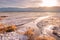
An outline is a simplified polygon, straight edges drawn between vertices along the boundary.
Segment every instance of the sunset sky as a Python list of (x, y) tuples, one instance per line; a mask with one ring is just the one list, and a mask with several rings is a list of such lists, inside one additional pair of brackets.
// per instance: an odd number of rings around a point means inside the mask
[[(47, 6), (47, 5), (50, 5), (51, 6), (54, 5), (54, 6), (60, 6), (60, 0), (51, 0), (51, 1), (47, 1), (47, 0), (0, 0), (0, 9), (1, 7), (19, 7), (19, 8), (22, 8), (23, 7), (23, 8), (26, 8), (26, 7), (40, 7), (40, 6)], [(55, 3), (54, 2), (55, 2)], [(49, 3), (49, 4), (48, 4)], [(54, 3), (54, 4), (53, 3)]]

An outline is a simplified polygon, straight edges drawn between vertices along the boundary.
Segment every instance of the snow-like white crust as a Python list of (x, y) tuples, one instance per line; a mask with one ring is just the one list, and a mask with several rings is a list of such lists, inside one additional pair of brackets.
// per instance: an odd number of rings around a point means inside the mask
[[(39, 17), (35, 20), (31, 22), (27, 23), (23, 25), (18, 27), (18, 30), (15, 31), (14, 32), (6, 33), (6, 34), (2, 34), (2, 35), (0, 35), (0, 40), (28, 40), (29, 37), (27, 35), (24, 35), (25, 32), (28, 31), (29, 28), (34, 29), (34, 36), (40, 36), (43, 35), (43, 36), (46, 35), (46, 36), (51, 36), (53, 31), (54, 31), (52, 30), (55, 25), (46, 25), (46, 26), (41, 26), (41, 28), (38, 27), (37, 25), (39, 22), (42, 22), (42, 20), (45, 20), (47, 19), (54, 16), (43, 16), (43, 17)], [(23, 33), (23, 34), (19, 34), (19, 33)], [(43, 33), (41, 34), (41, 32)], [(1, 38), (1, 37), (3, 37)], [(60, 31), (59, 32), (60, 32)], [(51, 34), (51, 35), (50, 34)], [(54, 36), (53, 37), (54, 37)], [(2, 39), (3, 38), (3, 39)]]

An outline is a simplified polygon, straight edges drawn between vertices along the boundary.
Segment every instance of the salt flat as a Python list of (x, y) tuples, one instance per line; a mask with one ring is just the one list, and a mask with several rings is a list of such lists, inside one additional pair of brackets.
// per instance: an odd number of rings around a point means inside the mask
[[(21, 32), (24, 33), (30, 28), (35, 30), (34, 31), (35, 35), (33, 36), (37, 36), (40, 35), (41, 31), (40, 33), (40, 30), (36, 25), (41, 19), (44, 20), (44, 18), (48, 18), (50, 14), (51, 15), (59, 15), (59, 12), (58, 14), (49, 12), (0, 12), (0, 16), (9, 16), (5, 18), (6, 19), (0, 20), (0, 23), (2, 23), (6, 25), (7, 24), (12, 25), (13, 24), (17, 26), (15, 27), (19, 28), (15, 31), (7, 33), (1, 34), (0, 35), (0, 40), (21, 40), (19, 39), (24, 40), (28, 40), (28, 37), (26, 35), (22, 34), (20, 34)], [(43, 17), (43, 18), (42, 19), (42, 17)]]

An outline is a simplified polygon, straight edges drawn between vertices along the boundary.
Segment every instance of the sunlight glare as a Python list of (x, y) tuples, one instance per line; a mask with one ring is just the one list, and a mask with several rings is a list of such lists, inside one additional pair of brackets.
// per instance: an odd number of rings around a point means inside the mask
[(46, 7), (52, 7), (57, 5), (57, 0), (42, 0), (42, 4), (39, 6)]

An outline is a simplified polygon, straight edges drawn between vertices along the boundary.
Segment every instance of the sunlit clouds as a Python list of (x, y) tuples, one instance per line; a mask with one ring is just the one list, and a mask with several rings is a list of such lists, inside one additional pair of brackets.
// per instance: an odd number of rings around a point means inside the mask
[(25, 8), (30, 7), (34, 7), (47, 6), (47, 5), (50, 6), (60, 6), (60, 0), (48, 0), (50, 1), (46, 0), (0, 0), (0, 7), (14, 7)]
[(43, 7), (45, 6), (46, 7), (52, 7), (57, 5), (57, 0), (42, 0), (42, 3), (39, 5)]

